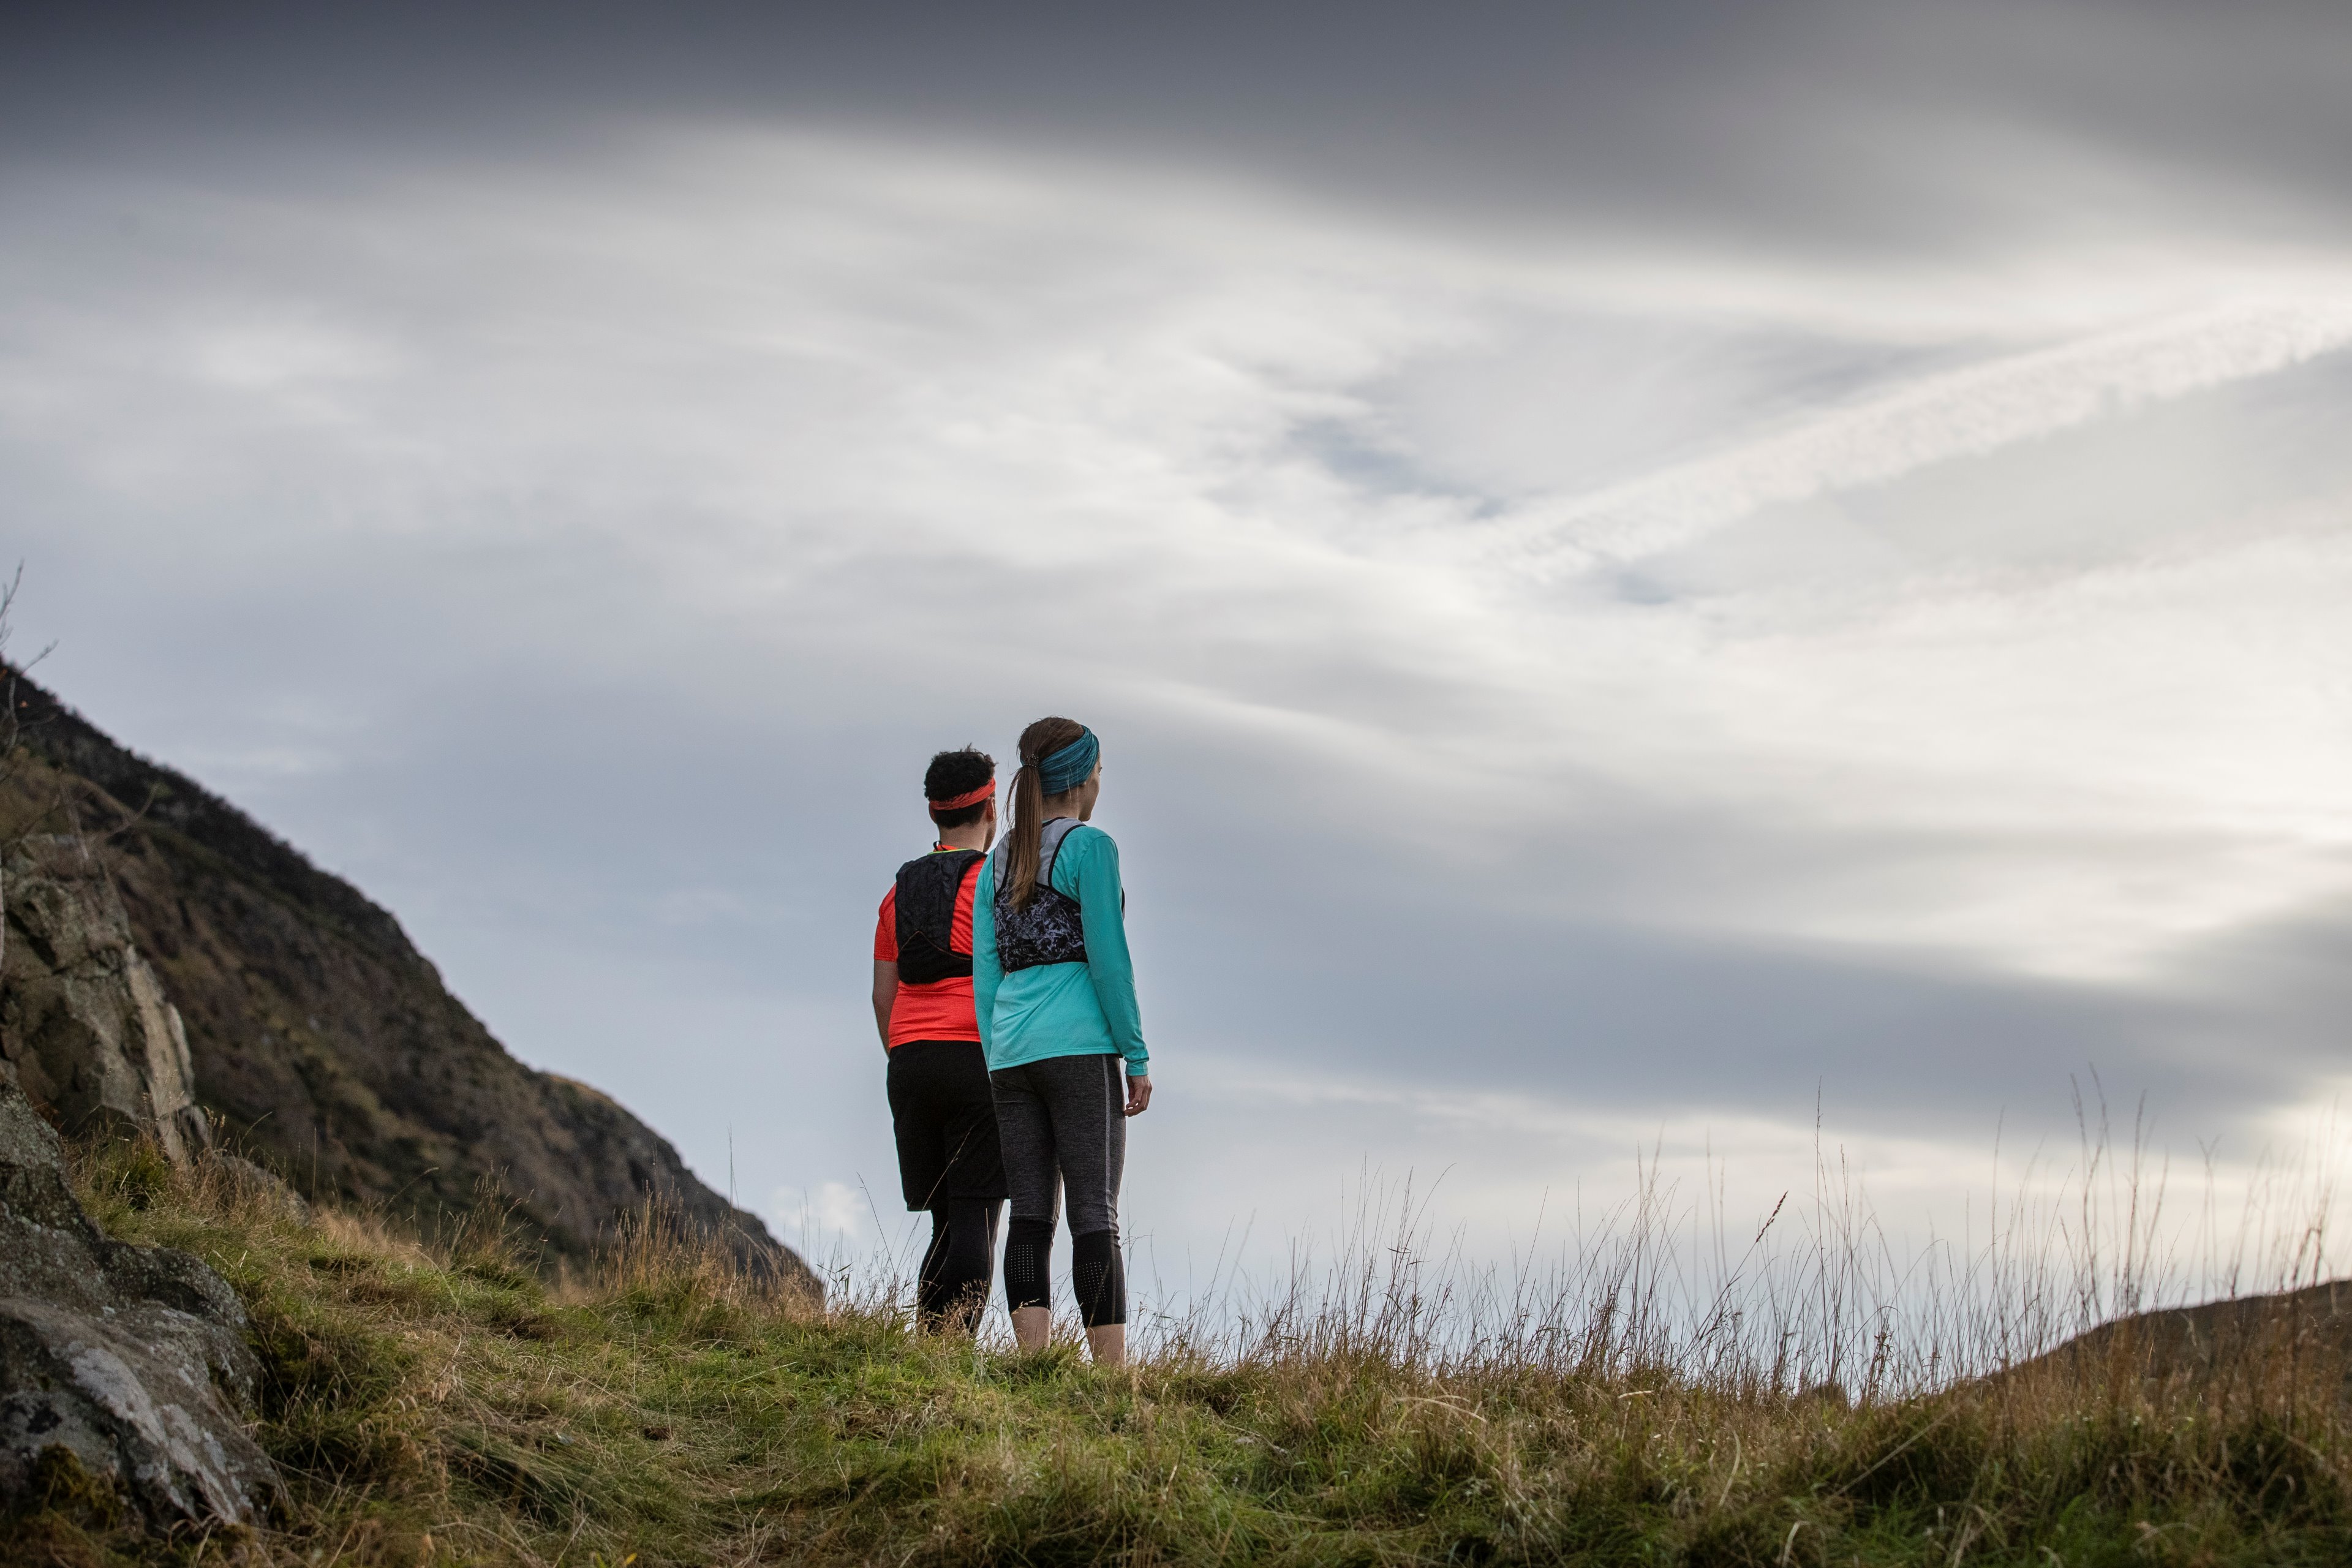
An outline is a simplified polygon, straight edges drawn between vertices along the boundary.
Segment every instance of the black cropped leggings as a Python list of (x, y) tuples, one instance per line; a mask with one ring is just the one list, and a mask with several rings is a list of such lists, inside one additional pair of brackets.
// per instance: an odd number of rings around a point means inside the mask
[(1116, 1053), (1053, 1058), (990, 1073), (1012, 1213), (1004, 1264), (1005, 1297), (1010, 1310), (1050, 1306), (1050, 1254), (1061, 1198), (1067, 1193), (1073, 1250), (1073, 1285), (1082, 1321), (1090, 1329), (1126, 1321), (1126, 1293), (1118, 1228), (1118, 1195), (1123, 1173), (1126, 1124), (1124, 1058)]
[(919, 1325), (925, 1329), (968, 1328), (983, 1309), (992, 1278), (995, 1244), (1003, 1201), (991, 1199), (941, 1199), (931, 1207), (932, 1235), (919, 1272), (917, 1305)]

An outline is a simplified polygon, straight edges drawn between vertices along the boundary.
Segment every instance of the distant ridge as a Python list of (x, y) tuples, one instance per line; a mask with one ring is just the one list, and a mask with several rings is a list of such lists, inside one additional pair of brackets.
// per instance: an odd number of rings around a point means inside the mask
[(492, 1190), (513, 1205), (512, 1222), (555, 1259), (583, 1260), (612, 1237), (619, 1217), (654, 1200), (760, 1265), (813, 1279), (752, 1214), (735, 1208), (687, 1168), (673, 1146), (604, 1092), (520, 1064), (452, 994), (390, 913), (188, 775), (125, 749), (26, 676), (13, 675), (24, 752), (17, 774), (0, 785), (0, 833), (77, 831), (88, 835), (121, 894), (135, 939), (186, 1025), (198, 1103), (218, 1119), (226, 1142), (263, 1157), (311, 1195), (384, 1206), (433, 1230), (478, 1205)]

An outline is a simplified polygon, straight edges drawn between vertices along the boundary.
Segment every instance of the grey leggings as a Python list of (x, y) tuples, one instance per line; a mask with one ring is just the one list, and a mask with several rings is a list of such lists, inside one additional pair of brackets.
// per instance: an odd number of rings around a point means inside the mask
[(990, 1073), (1011, 1212), (1005, 1265), (1006, 1299), (1011, 1308), (1048, 1305), (1047, 1259), (1062, 1197), (1066, 1193), (1074, 1252), (1074, 1284), (1082, 1318), (1088, 1327), (1125, 1322), (1125, 1292), (1118, 1235), (1118, 1196), (1123, 1172), (1126, 1134), (1124, 1058), (1114, 1053), (1053, 1058)]

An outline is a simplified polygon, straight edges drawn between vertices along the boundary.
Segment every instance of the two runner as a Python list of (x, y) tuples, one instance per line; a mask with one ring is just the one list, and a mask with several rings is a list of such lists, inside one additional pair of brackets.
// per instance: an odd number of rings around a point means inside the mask
[(932, 854), (908, 863), (883, 905), (876, 942), (875, 1008), (890, 1059), (889, 1090), (907, 1204), (933, 1213), (933, 1240), (919, 1277), (918, 1319), (927, 1326), (971, 1325), (988, 1288), (999, 1203), (1009, 1192), (1013, 1208), (1005, 1257), (1005, 1294), (1018, 1343), (1042, 1347), (1050, 1331), (1050, 1252), (1062, 1195), (1068, 1194), (1075, 1295), (1095, 1361), (1114, 1365), (1125, 1360), (1126, 1291), (1117, 1219), (1127, 1120), (1147, 1108), (1152, 1092), (1123, 923), (1124, 897), (1115, 841), (1087, 823), (1101, 791), (1100, 745), (1089, 729), (1064, 718), (1033, 723), (1021, 735), (1012, 831), (987, 855), (995, 835), (993, 763), (975, 751), (940, 753), (925, 781), (939, 836)]

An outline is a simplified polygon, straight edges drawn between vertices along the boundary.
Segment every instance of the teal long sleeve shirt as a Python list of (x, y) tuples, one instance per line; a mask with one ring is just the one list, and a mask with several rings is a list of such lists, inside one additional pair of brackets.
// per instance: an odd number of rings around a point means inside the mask
[(994, 924), (994, 857), (982, 867), (975, 889), (972, 918), (974, 1011), (988, 1066), (992, 1070), (1061, 1056), (1118, 1053), (1130, 1077), (1150, 1071), (1123, 919), (1123, 893), (1117, 843), (1101, 830), (1082, 825), (1070, 830), (1055, 858), (1050, 885), (1079, 904), (1087, 962), (1038, 965), (1007, 973), (999, 963)]

